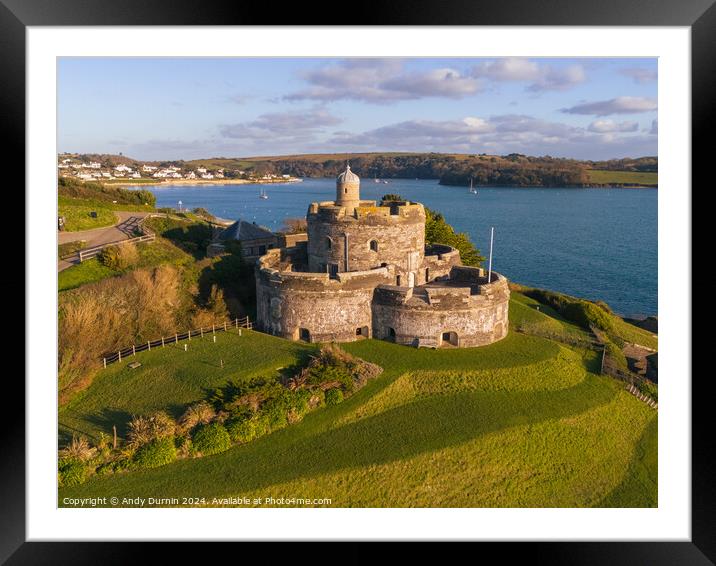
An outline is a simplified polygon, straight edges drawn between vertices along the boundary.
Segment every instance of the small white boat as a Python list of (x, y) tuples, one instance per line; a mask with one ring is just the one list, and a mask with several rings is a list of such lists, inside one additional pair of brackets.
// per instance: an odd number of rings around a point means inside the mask
[(261, 199), (267, 199), (269, 198), (264, 189), (261, 189), (259, 197)]
[(473, 194), (477, 195), (478, 193), (477, 189), (473, 186), (473, 181), (471, 177), (470, 179), (470, 185), (469, 192)]

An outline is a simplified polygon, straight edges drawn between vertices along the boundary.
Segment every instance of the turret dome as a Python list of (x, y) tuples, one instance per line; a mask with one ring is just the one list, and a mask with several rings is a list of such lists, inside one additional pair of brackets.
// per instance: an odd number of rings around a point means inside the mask
[(356, 174), (351, 171), (350, 165), (346, 165), (346, 170), (338, 175), (337, 179), (337, 183), (343, 184), (346, 183), (360, 183), (360, 178)]

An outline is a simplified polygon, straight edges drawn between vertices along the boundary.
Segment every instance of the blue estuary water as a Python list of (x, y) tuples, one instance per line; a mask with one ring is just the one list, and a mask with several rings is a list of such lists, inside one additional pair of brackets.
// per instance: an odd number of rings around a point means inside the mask
[[(471, 194), (467, 188), (440, 186), (436, 180), (391, 180), (387, 185), (365, 178), (361, 184), (361, 198), (379, 200), (384, 193), (395, 193), (442, 213), (457, 231), (466, 232), (486, 257), (489, 247), (490, 226), (494, 226), (493, 269), (522, 284), (546, 288), (589, 299), (606, 301), (617, 312), (624, 315), (657, 315), (657, 191), (653, 189), (591, 189), (479, 188), (479, 195)], [(180, 200), (184, 208), (204, 207), (216, 216), (227, 219), (243, 218), (275, 230), (280, 228), (285, 218), (304, 217), (310, 202), (335, 199), (335, 183), (334, 179), (307, 179), (300, 183), (264, 185), (214, 185), (147, 187), (156, 194), (158, 207), (177, 207)], [(269, 199), (259, 199), (260, 188), (266, 189)]]

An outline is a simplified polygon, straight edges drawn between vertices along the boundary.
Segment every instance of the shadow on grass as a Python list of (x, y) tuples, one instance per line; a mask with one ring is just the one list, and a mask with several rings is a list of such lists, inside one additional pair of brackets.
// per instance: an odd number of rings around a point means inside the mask
[[(306, 437), (301, 437), (305, 432), (292, 427), (216, 456), (180, 462), (166, 468), (145, 472), (141, 477), (134, 475), (112, 478), (110, 486), (115, 495), (126, 489), (136, 495), (162, 490), (166, 493), (172, 493), (188, 483), (201, 486), (208, 495), (255, 490), (273, 485), (335, 472), (349, 468), (380, 465), (461, 444), (486, 434), (507, 428), (575, 415), (610, 402), (617, 392), (592, 375), (584, 381), (574, 387), (558, 391), (502, 392), (477, 391), (435, 396), (417, 400), (370, 417)], [(99, 482), (92, 482), (85, 488), (91, 490), (99, 488)]]
[(606, 508), (606, 507), (633, 508), (658, 507), (658, 418), (655, 416), (646, 427), (635, 448), (633, 457), (622, 482), (601, 500), (595, 507)]

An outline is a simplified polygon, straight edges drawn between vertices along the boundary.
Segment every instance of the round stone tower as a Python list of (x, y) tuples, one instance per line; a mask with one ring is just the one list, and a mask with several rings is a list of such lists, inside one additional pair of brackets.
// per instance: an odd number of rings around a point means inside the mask
[(346, 170), (337, 177), (336, 184), (336, 206), (342, 207), (346, 207), (346, 214), (352, 214), (356, 208), (360, 203), (360, 179), (356, 174), (352, 172), (348, 164)]

